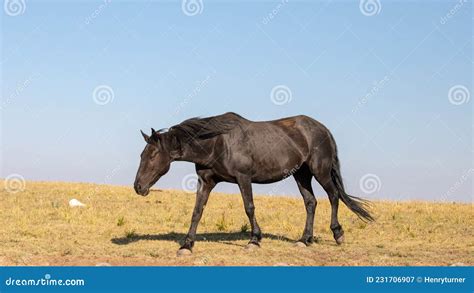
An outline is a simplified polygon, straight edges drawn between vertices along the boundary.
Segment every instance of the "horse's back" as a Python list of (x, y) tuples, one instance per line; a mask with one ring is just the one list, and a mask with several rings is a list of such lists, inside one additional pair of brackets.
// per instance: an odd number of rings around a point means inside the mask
[(311, 148), (314, 143), (314, 128), (318, 125), (316, 121), (306, 116), (301, 115), (270, 121), (259, 121), (257, 122), (244, 119), (239, 127), (230, 132), (224, 139), (225, 149), (230, 150), (227, 162), (232, 162), (233, 169), (237, 170), (246, 170), (250, 169), (252, 174), (252, 181), (258, 183), (269, 183), (274, 182), (291, 175), (291, 170), (296, 170), (311, 156)]

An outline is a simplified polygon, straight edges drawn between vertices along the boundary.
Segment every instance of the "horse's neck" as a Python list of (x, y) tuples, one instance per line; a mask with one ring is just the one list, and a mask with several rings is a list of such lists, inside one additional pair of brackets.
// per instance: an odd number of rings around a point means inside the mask
[(179, 158), (176, 159), (179, 161), (186, 161), (202, 165), (208, 165), (212, 160), (211, 155), (212, 157), (212, 152), (214, 144), (214, 139), (206, 139), (208, 140), (203, 140), (192, 142), (183, 143), (182, 145), (181, 154)]

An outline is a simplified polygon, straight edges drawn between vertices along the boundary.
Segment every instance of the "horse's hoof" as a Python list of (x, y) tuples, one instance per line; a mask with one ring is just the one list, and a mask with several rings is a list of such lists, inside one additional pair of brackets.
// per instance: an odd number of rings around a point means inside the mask
[(340, 237), (336, 239), (336, 243), (339, 245), (341, 245), (344, 241), (344, 235), (341, 235)]
[(248, 243), (245, 247), (246, 250), (252, 250), (260, 248), (260, 246), (254, 243)]
[(306, 248), (307, 246), (304, 242), (300, 241), (296, 241), (298, 242), (295, 242), (294, 246), (297, 247), (302, 248)]
[(179, 249), (177, 253), (178, 258), (179, 257), (183, 256), (187, 256), (192, 255), (192, 251), (188, 249), (184, 248), (180, 249)]

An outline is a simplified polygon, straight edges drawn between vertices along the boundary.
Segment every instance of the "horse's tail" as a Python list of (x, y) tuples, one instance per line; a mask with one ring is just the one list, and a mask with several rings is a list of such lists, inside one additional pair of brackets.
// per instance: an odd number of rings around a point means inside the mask
[(348, 195), (345, 191), (345, 189), (342, 181), (342, 177), (340, 171), (340, 167), (339, 160), (337, 154), (337, 147), (336, 149), (336, 153), (333, 160), (331, 172), (331, 177), (333, 182), (337, 189), (339, 198), (345, 203), (345, 205), (361, 219), (364, 221), (374, 221), (374, 219), (368, 210), (370, 202), (366, 200), (358, 197)]

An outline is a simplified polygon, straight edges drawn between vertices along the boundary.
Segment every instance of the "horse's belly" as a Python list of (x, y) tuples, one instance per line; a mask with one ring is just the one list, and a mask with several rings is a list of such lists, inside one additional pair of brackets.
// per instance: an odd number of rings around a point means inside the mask
[(294, 152), (276, 152), (274, 151), (262, 157), (258, 158), (254, 158), (252, 170), (252, 181), (255, 183), (273, 183), (284, 179), (291, 176), (298, 170), (302, 163), (302, 159), (301, 156)]
[(306, 159), (308, 150), (306, 139), (294, 125), (285, 128), (279, 125), (261, 123), (256, 125), (251, 130), (247, 131), (246, 144), (247, 149), (245, 153), (250, 154), (249, 159), (244, 161), (251, 166), (252, 181), (256, 183), (271, 183), (279, 181), (293, 175)]

